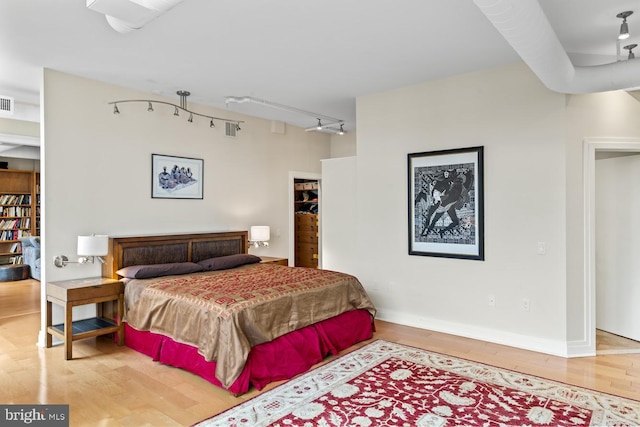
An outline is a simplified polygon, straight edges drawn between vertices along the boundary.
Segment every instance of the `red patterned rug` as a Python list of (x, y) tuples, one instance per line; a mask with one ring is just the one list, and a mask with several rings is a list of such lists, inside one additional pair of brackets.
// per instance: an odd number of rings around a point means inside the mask
[(378, 340), (294, 379), (198, 424), (198, 427), (227, 426), (407, 426), (599, 426), (640, 425), (640, 402), (519, 373), (398, 344)]

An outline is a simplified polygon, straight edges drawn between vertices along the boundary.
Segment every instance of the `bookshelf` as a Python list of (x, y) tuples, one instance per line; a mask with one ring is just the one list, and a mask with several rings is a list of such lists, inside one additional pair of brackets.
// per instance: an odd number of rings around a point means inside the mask
[(19, 170), (0, 169), (0, 264), (22, 264), (22, 251), (21, 244), (18, 239), (22, 237), (39, 235), (40, 211), (40, 179), (39, 172)]

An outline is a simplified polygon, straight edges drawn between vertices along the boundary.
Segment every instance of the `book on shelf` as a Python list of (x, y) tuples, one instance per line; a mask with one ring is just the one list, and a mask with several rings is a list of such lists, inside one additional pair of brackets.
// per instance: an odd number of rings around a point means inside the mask
[(31, 196), (28, 194), (5, 194), (0, 196), (0, 204), (7, 205), (31, 205)]
[(0, 234), (0, 240), (5, 241), (12, 241), (17, 240), (21, 237), (26, 237), (31, 235), (31, 233), (27, 230), (3, 230)]

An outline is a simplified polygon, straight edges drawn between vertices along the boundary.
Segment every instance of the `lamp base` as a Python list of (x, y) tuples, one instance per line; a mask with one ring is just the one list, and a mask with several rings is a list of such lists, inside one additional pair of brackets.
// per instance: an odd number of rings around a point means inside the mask
[(53, 261), (55, 266), (59, 268), (65, 267), (69, 261), (68, 260), (67, 256), (63, 255), (55, 256)]

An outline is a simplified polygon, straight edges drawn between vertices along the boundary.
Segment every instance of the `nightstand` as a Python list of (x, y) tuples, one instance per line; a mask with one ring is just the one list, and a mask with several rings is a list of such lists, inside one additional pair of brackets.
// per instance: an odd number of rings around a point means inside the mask
[(261, 256), (261, 263), (272, 264), (276, 264), (281, 265), (288, 266), (288, 260), (287, 258), (273, 257)]
[[(47, 283), (46, 287), (47, 301), (47, 323), (46, 348), (52, 347), (52, 336), (55, 335), (64, 341), (66, 361), (72, 359), (72, 341), (113, 333), (117, 333), (119, 346), (124, 344), (123, 326), (121, 322), (124, 302), (124, 285), (120, 280), (99, 277), (91, 278), (71, 280)], [(97, 317), (72, 322), (72, 307), (87, 304), (97, 304)], [(117, 301), (117, 321), (107, 319), (102, 316), (102, 302)], [(52, 326), (52, 302), (64, 307), (65, 317), (64, 323)]]

